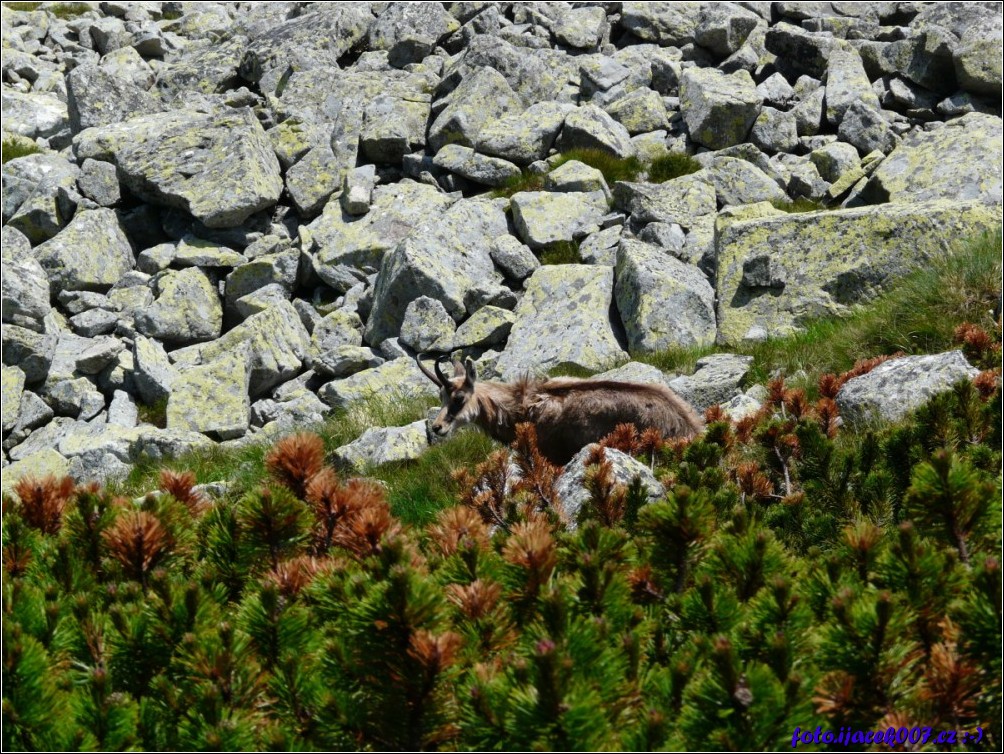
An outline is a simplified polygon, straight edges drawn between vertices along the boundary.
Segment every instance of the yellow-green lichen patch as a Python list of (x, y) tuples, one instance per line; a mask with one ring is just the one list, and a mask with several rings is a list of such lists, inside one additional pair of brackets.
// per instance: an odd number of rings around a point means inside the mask
[(224, 440), (243, 436), (248, 429), (250, 406), (248, 391), (248, 356), (246, 348), (239, 348), (219, 356), (207, 364), (186, 369), (180, 372), (173, 384), (167, 407), (167, 427), (171, 430), (195, 431)]

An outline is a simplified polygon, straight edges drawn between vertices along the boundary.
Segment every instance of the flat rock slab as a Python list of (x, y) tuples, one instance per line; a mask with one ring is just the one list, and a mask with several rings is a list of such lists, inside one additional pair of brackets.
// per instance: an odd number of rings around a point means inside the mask
[(583, 193), (579, 192), (519, 192), (512, 197), (511, 204), (514, 223), (521, 239), (532, 249), (540, 249), (557, 242), (567, 242), (584, 237), (599, 230), (601, 218), (609, 211), (602, 192)]
[(751, 328), (772, 337), (786, 336), (820, 316), (845, 314), (852, 305), (870, 300), (892, 282), (938, 254), (945, 253), (958, 239), (996, 230), (1001, 224), (1001, 207), (977, 202), (940, 201), (895, 203), (834, 211), (784, 215), (729, 222), (721, 217), (718, 227), (718, 325), (720, 341), (733, 344), (751, 336)]
[(138, 196), (153, 203), (184, 209), (211, 228), (225, 228), (239, 226), (253, 213), (275, 205), (283, 188), (279, 162), (263, 129), (249, 107), (213, 115), (184, 111), (138, 117), (122, 123), (82, 131), (74, 141), (79, 159), (91, 157), (112, 162), (118, 166), (123, 182)]
[[(568, 529), (575, 530), (591, 502), (591, 496), (585, 485), (585, 478), (587, 469), (586, 462), (593, 450), (598, 447), (595, 443), (582, 448), (565, 466), (556, 486), (556, 491), (568, 520)], [(630, 486), (636, 478), (640, 479), (649, 502), (660, 499), (665, 493), (663, 485), (658, 482), (649, 467), (627, 454), (612, 448), (604, 448), (605, 460), (611, 464), (613, 476), (616, 484)]]
[(866, 191), (877, 199), (895, 202), (912, 202), (936, 199), (973, 199), (999, 204), (1002, 200), (1002, 169), (1001, 154), (1004, 149), (1004, 127), (1000, 118), (980, 113), (971, 113), (948, 123), (944, 128), (932, 131), (916, 130), (904, 139), (877, 168)]
[(613, 268), (588, 265), (541, 266), (528, 280), (525, 294), (515, 309), (516, 320), (510, 335), (508, 345), (498, 362), (498, 370), (506, 380), (516, 379), (526, 373), (541, 373), (562, 364), (572, 364), (590, 369), (602, 369), (627, 358), (615, 329), (611, 313), (613, 290)]
[(960, 350), (940, 354), (904, 357), (883, 362), (866, 374), (848, 380), (835, 397), (841, 415), (849, 424), (864, 425), (877, 420), (897, 421), (924, 403), (935, 394), (949, 390), (955, 382), (966, 379), (972, 380), (980, 371), (970, 365)]
[(438, 396), (438, 389), (419, 369), (414, 359), (407, 357), (401, 357), (385, 363), (375, 368), (362, 371), (343, 379), (331, 381), (324, 386), (317, 392), (321, 399), (328, 405), (334, 408), (345, 408), (355, 402), (375, 398), (386, 399), (390, 398), (407, 399)]
[(428, 446), (425, 419), (400, 427), (381, 427), (368, 429), (356, 440), (335, 450), (333, 456), (337, 462), (360, 472), (381, 464), (413, 460), (421, 456)]

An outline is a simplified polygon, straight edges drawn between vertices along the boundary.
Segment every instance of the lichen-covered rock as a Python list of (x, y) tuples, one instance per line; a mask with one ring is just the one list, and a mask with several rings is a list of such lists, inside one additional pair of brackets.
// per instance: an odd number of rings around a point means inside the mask
[(669, 387), (692, 406), (697, 412), (702, 413), (712, 405), (724, 403), (740, 393), (743, 382), (753, 362), (753, 357), (733, 354), (714, 354), (698, 359), (694, 374), (677, 377), (669, 381)]
[[(580, 522), (588, 516), (588, 509), (591, 503), (591, 495), (585, 484), (585, 479), (588, 468), (586, 462), (599, 446), (594, 443), (583, 447), (565, 466), (557, 482), (555, 490), (568, 520), (568, 529), (575, 530)], [(662, 484), (658, 482), (649, 467), (623, 452), (613, 448), (602, 448), (604, 460), (610, 464), (614, 483), (628, 487), (638, 478), (649, 502), (655, 501), (664, 496), (665, 490)]]
[(243, 436), (247, 431), (250, 419), (250, 404), (248, 394), (248, 377), (249, 371), (248, 354), (246, 348), (236, 348), (230, 351), (221, 353), (206, 364), (181, 370), (173, 384), (167, 406), (167, 428), (173, 430), (195, 431), (223, 440), (231, 439)]
[(36, 258), (29, 253), (15, 253), (12, 248), (10, 254), (5, 243), (4, 248), (2, 286), (2, 323), (16, 325), (40, 332), (44, 331), (43, 318), (51, 311), (50, 298), (50, 286), (45, 271)]
[(528, 247), (509, 234), (505, 234), (493, 240), (489, 248), (490, 256), (500, 271), (508, 278), (515, 281), (522, 281), (541, 265), (539, 261)]
[(314, 366), (318, 373), (336, 378), (343, 378), (355, 373), (381, 365), (386, 361), (383, 357), (378, 355), (370, 348), (361, 346), (339, 345), (324, 353), (322, 359), (314, 362)]
[(613, 291), (613, 268), (589, 265), (558, 265), (540, 267), (527, 281), (526, 292), (515, 310), (516, 320), (510, 335), (507, 347), (499, 359), (498, 369), (505, 379), (514, 379), (527, 372), (542, 373), (561, 364), (573, 364), (589, 369), (605, 368), (627, 357), (617, 337), (611, 315)]
[(192, 267), (181, 270), (164, 272), (156, 283), (156, 301), (150, 306), (135, 313), (134, 319), (137, 330), (144, 335), (174, 344), (185, 345), (199, 341), (213, 340), (221, 335), (223, 321), (223, 310), (216, 286), (200, 268)]
[(133, 428), (137, 426), (138, 422), (138, 408), (136, 404), (128, 393), (122, 390), (116, 390), (108, 407), (107, 424), (129, 428)]
[(888, 155), (896, 144), (896, 138), (881, 110), (859, 100), (852, 102), (844, 113), (838, 129), (840, 139), (854, 145), (862, 156), (876, 150)]
[(723, 58), (731, 55), (740, 49), (751, 33), (757, 26), (765, 26), (764, 20), (755, 13), (742, 7), (737, 3), (713, 3), (702, 4), (698, 25), (695, 31), (695, 42)]
[[(753, 327), (763, 327), (772, 338), (789, 334), (814, 318), (845, 313), (851, 305), (868, 300), (896, 279), (949, 247), (955, 240), (998, 228), (1001, 218), (1000, 205), (993, 207), (977, 202), (958, 202), (945, 200), (904, 204), (887, 204), (835, 211), (796, 214), (728, 222), (720, 219), (718, 230), (718, 323), (720, 340), (731, 343), (740, 342)], [(748, 286), (743, 281), (748, 260), (765, 256), (773, 258), (788, 271), (783, 287)]]
[(569, 160), (553, 170), (545, 176), (544, 183), (545, 187), (548, 191), (589, 193), (598, 191), (609, 196), (609, 190), (602, 173), (598, 170), (577, 160)]
[(248, 391), (252, 397), (258, 397), (276, 385), (298, 374), (309, 354), (310, 338), (291, 303), (282, 300), (263, 312), (254, 315), (216, 340), (193, 347), (192, 357), (202, 364), (210, 362), (229, 352), (236, 351), (245, 342), (248, 346), (249, 378)]
[(307, 239), (311, 248), (315, 252), (314, 267), (320, 277), (338, 290), (345, 291), (347, 287), (339, 284), (340, 277), (335, 274), (337, 268), (347, 267), (353, 269), (368, 268), (378, 270), (385, 253), (393, 248), (423, 222), (439, 217), (457, 198), (439, 192), (437, 188), (414, 182), (404, 181), (399, 183), (375, 187), (370, 212), (360, 217), (349, 214), (336, 202), (326, 204), (322, 214), (308, 226)]
[(692, 140), (711, 149), (721, 149), (744, 141), (760, 112), (762, 101), (748, 72), (741, 70), (729, 76), (716, 69), (694, 67), (686, 70), (682, 76), (680, 86), (680, 109)]
[(919, 407), (935, 394), (949, 390), (956, 381), (971, 380), (979, 374), (979, 370), (970, 365), (960, 350), (937, 354), (889, 359), (865, 374), (851, 379), (844, 383), (835, 398), (841, 415), (849, 424), (861, 425), (880, 420), (895, 421), (902, 419), (911, 411)]
[(467, 314), (465, 295), (479, 283), (496, 280), (497, 276), (489, 252), (490, 241), (507, 231), (507, 222), (499, 201), (486, 199), (465, 199), (454, 204), (436, 221), (420, 227), (384, 258), (373, 294), (373, 306), (366, 325), (365, 338), (370, 345), (377, 346), (386, 338), (398, 336), (408, 303), (424, 294), (439, 301), (456, 322)]
[(769, 154), (785, 152), (795, 149), (798, 145), (798, 130), (797, 119), (793, 111), (783, 111), (770, 107), (765, 106), (761, 110), (750, 131), (750, 140), (755, 147)]
[(333, 456), (336, 462), (349, 467), (358, 472), (362, 472), (385, 463), (414, 460), (421, 456), (428, 446), (425, 419), (400, 427), (377, 427), (368, 429), (356, 440), (335, 450)]
[(841, 142), (835, 142), (813, 150), (808, 157), (816, 167), (821, 177), (828, 182), (833, 183), (846, 173), (860, 166), (861, 160), (856, 150), (852, 145)]
[(662, 46), (671, 46), (680, 47), (695, 41), (695, 34), (700, 18), (701, 3), (693, 2), (624, 2), (623, 6), (621, 24), (639, 38), (647, 42), (653, 42)]
[(49, 371), (58, 341), (58, 336), (52, 332), (39, 332), (14, 325), (5, 325), (2, 329), (2, 353), (3, 363), (9, 366), (16, 366), (24, 372), (27, 385), (31, 385), (44, 381)]
[(133, 349), (134, 371), (134, 383), (139, 396), (144, 404), (153, 405), (168, 398), (174, 381), (177, 376), (177, 371), (172, 365), (163, 347), (158, 341), (138, 335), (135, 339)]
[(689, 229), (697, 218), (715, 213), (717, 209), (716, 192), (708, 172), (703, 170), (659, 184), (620, 182), (613, 185), (614, 208), (631, 215), (632, 219), (640, 224), (655, 222), (675, 223)]
[(453, 348), (489, 347), (504, 344), (515, 321), (515, 314), (511, 311), (489, 305), (480, 308), (458, 327), (452, 339)]
[(820, 80), (826, 73), (827, 62), (833, 50), (847, 43), (834, 37), (810, 32), (788, 23), (780, 22), (768, 29), (765, 38), (766, 49), (784, 61), (785, 65), (797, 73), (803, 73)]
[(25, 383), (25, 374), (19, 367), (2, 365), (2, 428), (5, 435), (17, 424), (20, 405)]
[(661, 96), (651, 89), (642, 88), (635, 90), (616, 100), (605, 107), (607, 113), (626, 128), (629, 134), (634, 135), (668, 128), (669, 122), (669, 115)]
[(344, 408), (355, 402), (373, 398), (390, 399), (407, 399), (438, 396), (438, 389), (419, 369), (414, 359), (407, 357), (401, 357), (387, 362), (377, 367), (359, 372), (344, 379), (335, 380), (324, 385), (318, 392), (319, 397), (332, 408)]
[(3, 469), (2, 480), (2, 491), (5, 496), (12, 493), (15, 483), (23, 477), (30, 476), (38, 478), (51, 475), (60, 478), (67, 475), (69, 471), (69, 461), (53, 448), (49, 447), (38, 451), (10, 464)]
[(261, 256), (235, 269), (225, 279), (225, 308), (228, 313), (235, 307), (237, 300), (251, 293), (273, 285), (278, 286), (288, 298), (296, 283), (299, 264), (299, 254), (294, 250)]
[(83, 195), (103, 207), (110, 207), (118, 203), (121, 199), (121, 192), (116, 169), (111, 163), (90, 159), (86, 159), (81, 167), (81, 174), (77, 182), (80, 190)]
[(183, 267), (239, 267), (246, 264), (247, 260), (243, 255), (226, 246), (188, 234), (175, 247), (171, 263)]
[(370, 210), (376, 181), (375, 166), (367, 165), (355, 168), (345, 173), (344, 188), (340, 198), (343, 209), (350, 215), (362, 215)]
[(669, 381), (677, 376), (673, 374), (668, 374), (651, 365), (635, 361), (631, 361), (611, 369), (597, 374), (587, 379), (597, 380), (648, 383), (669, 386)]
[(275, 205), (283, 188), (278, 160), (261, 126), (249, 107), (216, 114), (206, 114), (184, 111), (137, 117), (125, 122), (83, 131), (74, 139), (78, 159), (92, 158), (115, 162), (123, 181), (135, 195), (153, 203), (184, 209), (211, 228), (226, 228), (241, 225), (252, 213)]
[(910, 202), (941, 198), (950, 199), (974, 199), (999, 204), (1002, 200), (1002, 171), (1000, 155), (1004, 148), (1004, 128), (999, 117), (976, 112), (951, 121), (943, 128), (933, 131), (916, 131), (907, 136), (878, 167), (867, 190), (877, 201)]
[(368, 49), (393, 51), (396, 47), (410, 40), (420, 39), (433, 46), (461, 27), (460, 23), (438, 3), (422, 4), (392, 3), (371, 23), (368, 33)]
[(426, 125), (430, 110), (428, 102), (410, 100), (390, 95), (380, 95), (371, 101), (366, 108), (358, 147), (369, 160), (381, 164), (399, 165), (406, 154), (424, 147), (426, 142)]
[(132, 268), (135, 262), (132, 249), (115, 213), (108, 209), (96, 209), (78, 212), (68, 226), (58, 234), (35, 249), (35, 255), (58, 290), (107, 290)]
[(566, 115), (575, 108), (568, 103), (550, 102), (539, 102), (520, 112), (507, 114), (495, 120), (484, 123), (477, 136), (476, 147), (478, 152), (505, 159), (522, 167), (546, 157), (564, 122)]
[(310, 356), (310, 361), (314, 369), (322, 373), (331, 373), (326, 364), (326, 355), (341, 346), (361, 346), (363, 324), (357, 313), (341, 310), (336, 310), (328, 314), (316, 324), (311, 335)]
[(45, 397), (57, 415), (66, 416), (84, 421), (91, 419), (105, 408), (105, 401), (103, 395), (99, 392), (91, 381), (83, 377), (73, 379), (60, 380), (51, 384), (47, 383), (45, 390)]
[(531, 249), (541, 249), (556, 242), (576, 240), (599, 230), (599, 221), (609, 211), (602, 193), (583, 193), (521, 192), (514, 195), (511, 200), (513, 220), (520, 237)]
[(125, 344), (117, 338), (112, 337), (94, 338), (93, 343), (78, 354), (75, 361), (76, 371), (86, 375), (95, 375), (101, 371), (110, 364), (116, 361), (118, 356), (125, 348)]
[(436, 166), (479, 184), (487, 186), (498, 187), (504, 186), (511, 180), (518, 177), (521, 171), (516, 165), (500, 158), (478, 154), (473, 149), (457, 144), (448, 144), (440, 149), (433, 161)]
[(454, 333), (456, 326), (454, 321), (441, 302), (427, 296), (421, 296), (407, 304), (400, 330), (399, 341), (418, 352), (437, 351), (445, 351), (451, 348)]
[(595, 149), (609, 153), (619, 158), (634, 156), (635, 152), (628, 130), (596, 105), (587, 104), (570, 111), (564, 119), (564, 124), (556, 144), (559, 150), (563, 152), (578, 148)]
[(340, 163), (329, 145), (319, 144), (308, 151), (296, 164), (289, 168), (286, 174), (286, 187), (300, 215), (306, 219), (312, 218), (318, 214), (332, 195), (340, 189), (345, 175), (354, 165)]
[(880, 102), (872, 87), (859, 54), (853, 47), (837, 47), (830, 53), (827, 63), (825, 98), (826, 117), (831, 126), (835, 127), (839, 125), (849, 107), (856, 102), (864, 103), (876, 110), (880, 110)]
[(713, 343), (716, 335), (713, 289), (705, 276), (697, 267), (685, 264), (658, 247), (637, 241), (625, 241), (619, 247), (615, 271), (615, 300), (626, 331), (629, 347), (633, 352), (650, 353), (676, 347), (700, 346)]
[(88, 128), (118, 123), (133, 117), (155, 113), (164, 109), (159, 100), (129, 81), (114, 75), (97, 65), (83, 65), (75, 68), (66, 75), (68, 117), (74, 134)]
[(69, 126), (69, 118), (66, 104), (53, 95), (45, 93), (22, 93), (4, 86), (2, 94), (2, 106), (4, 118), (3, 131), (21, 135), (31, 139), (51, 137), (59, 133)]
[(464, 79), (451, 94), (448, 103), (435, 118), (429, 128), (429, 144), (437, 152), (447, 145), (454, 144), (469, 147), (475, 147), (482, 128), (508, 115), (516, 115), (523, 111), (523, 102), (512, 90), (505, 78), (490, 66), (478, 69)]
[(721, 157), (714, 160), (708, 170), (708, 175), (715, 187), (718, 204), (722, 206), (741, 205), (767, 201), (787, 201), (787, 196), (775, 181), (754, 165), (746, 160), (728, 157)]

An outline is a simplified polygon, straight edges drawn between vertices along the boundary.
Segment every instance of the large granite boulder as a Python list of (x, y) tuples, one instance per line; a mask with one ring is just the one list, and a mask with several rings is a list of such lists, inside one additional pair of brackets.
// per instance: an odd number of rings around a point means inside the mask
[(741, 393), (741, 388), (753, 362), (752, 356), (723, 353), (703, 357), (697, 361), (694, 373), (690, 375), (682, 375), (669, 380), (668, 386), (701, 414), (712, 405), (725, 403)]
[(206, 364), (181, 369), (172, 385), (166, 411), (168, 429), (200, 432), (220, 440), (232, 439), (243, 436), (248, 429), (250, 408), (248, 389), (249, 363), (247, 345), (220, 354)]
[(678, 224), (685, 229), (693, 227), (699, 219), (714, 214), (718, 208), (715, 186), (709, 171), (703, 170), (698, 172), (658, 184), (619, 182), (614, 184), (613, 195), (615, 209), (628, 213), (635, 222), (642, 224), (657, 222)]
[(135, 262), (132, 248), (115, 213), (111, 210), (103, 208), (78, 212), (68, 226), (58, 234), (35, 249), (34, 253), (56, 290), (85, 290), (106, 291), (132, 269)]
[(566, 115), (575, 108), (568, 103), (550, 102), (541, 102), (532, 105), (524, 111), (505, 115), (495, 120), (484, 123), (478, 134), (475, 147), (478, 151), (487, 155), (498, 157), (522, 166), (546, 158), (564, 122)]
[(841, 415), (849, 424), (864, 425), (878, 420), (895, 421), (902, 419), (911, 411), (919, 407), (935, 394), (949, 390), (956, 381), (973, 379), (980, 371), (970, 365), (960, 350), (938, 354), (903, 357), (886, 361), (865, 374), (848, 380), (835, 397)]
[(845, 314), (852, 305), (867, 301), (895, 280), (951, 246), (958, 239), (999, 228), (1002, 210), (979, 202), (943, 201), (896, 203), (827, 212), (817, 212), (739, 220), (719, 219), (718, 229), (718, 324), (720, 341), (736, 343), (758, 331), (774, 337), (790, 334), (818, 316)]
[[(599, 446), (594, 443), (584, 447), (566, 464), (557, 482), (555, 490), (568, 520), (568, 529), (575, 530), (582, 519), (588, 516), (588, 507), (591, 503), (591, 495), (585, 484), (585, 479), (588, 468), (586, 462)], [(610, 464), (615, 484), (627, 487), (639, 480), (649, 502), (656, 501), (665, 495), (665, 490), (648, 466), (627, 454), (614, 448), (602, 449), (604, 460)]]
[(44, 269), (35, 257), (28, 252), (16, 253), (5, 246), (3, 257), (2, 296), (2, 323), (16, 325), (40, 332), (44, 331), (43, 318), (51, 311), (50, 298), (50, 285)]
[(602, 192), (561, 192), (531, 191), (514, 194), (511, 201), (513, 220), (520, 238), (532, 249), (539, 250), (558, 242), (568, 242), (580, 239), (599, 230), (600, 219), (608, 212), (606, 201)]
[(639, 38), (647, 42), (653, 42), (662, 46), (673, 46), (680, 47), (695, 41), (695, 36), (700, 19), (701, 2), (623, 2), (621, 24)]
[(344, 291), (351, 287), (348, 280), (356, 270), (378, 270), (385, 254), (411, 234), (414, 228), (441, 215), (457, 198), (441, 193), (437, 188), (416, 182), (404, 181), (400, 183), (375, 187), (369, 211), (360, 217), (345, 211), (338, 202), (328, 202), (320, 216), (305, 229), (300, 227), (305, 247), (314, 251), (314, 268), (322, 279), (337, 290)]
[(96, 65), (85, 65), (74, 68), (66, 77), (68, 115), (73, 133), (92, 127), (105, 126), (127, 120), (133, 117), (155, 113), (165, 109), (158, 99), (129, 81), (119, 77)]
[(156, 282), (156, 301), (151, 305), (135, 313), (134, 319), (137, 331), (147, 336), (176, 345), (188, 345), (194, 342), (212, 340), (220, 336), (223, 324), (223, 310), (216, 286), (204, 271), (196, 266), (181, 270), (162, 272)]
[(1004, 127), (999, 117), (972, 112), (948, 123), (944, 128), (932, 131), (915, 131), (906, 137), (875, 171), (866, 192), (877, 201), (912, 202), (936, 199), (972, 199), (1000, 204), (1002, 200), (1002, 168), (1000, 155), (1004, 149)]
[(368, 429), (356, 440), (335, 450), (332, 455), (337, 463), (348, 467), (357, 472), (364, 472), (370, 468), (386, 463), (407, 461), (417, 459), (428, 447), (426, 421), (423, 419), (401, 427), (377, 427)]
[(422, 226), (400, 243), (395, 250), (384, 258), (373, 294), (373, 307), (366, 325), (365, 340), (372, 345), (378, 345), (384, 340), (398, 335), (408, 305), (415, 299), (424, 295), (440, 301), (453, 319), (458, 322), (467, 312), (465, 296), (476, 284), (498, 279), (490, 254), (490, 241), (507, 231), (506, 218), (498, 201), (485, 199), (461, 200), (447, 210), (438, 221)]
[(714, 303), (714, 290), (703, 273), (696, 267), (680, 261), (659, 247), (641, 241), (621, 241), (617, 256), (615, 295), (617, 307), (625, 327), (629, 347), (633, 352), (650, 353), (671, 348), (707, 345), (714, 342), (716, 334)]
[(589, 265), (542, 266), (528, 279), (525, 294), (515, 310), (516, 321), (511, 331), (507, 347), (499, 359), (497, 367), (504, 379), (514, 379), (526, 373), (542, 373), (560, 365), (571, 364), (590, 369), (602, 369), (627, 358), (618, 333), (619, 325), (612, 313), (613, 285), (613, 268)]
[(682, 76), (680, 86), (680, 109), (692, 140), (711, 149), (718, 150), (743, 142), (757, 118), (761, 108), (762, 100), (749, 73), (742, 69), (730, 75), (713, 68), (694, 67), (686, 70)]
[(523, 102), (512, 90), (504, 77), (490, 66), (478, 69), (464, 79), (450, 95), (448, 102), (429, 126), (428, 141), (433, 150), (438, 151), (448, 144), (455, 144), (474, 148), (482, 128), (508, 115), (516, 115), (523, 111)]
[(180, 111), (134, 118), (124, 122), (83, 131), (74, 139), (78, 159), (90, 157), (113, 162), (118, 168), (123, 182), (136, 195), (152, 203), (185, 209), (209, 228), (226, 228), (240, 225), (251, 215), (276, 204), (283, 188), (278, 159), (258, 120), (248, 107), (215, 114)]

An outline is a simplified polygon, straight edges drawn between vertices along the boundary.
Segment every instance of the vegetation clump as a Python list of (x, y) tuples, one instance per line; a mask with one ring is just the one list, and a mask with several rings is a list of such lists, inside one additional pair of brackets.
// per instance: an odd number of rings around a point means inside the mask
[(648, 165), (648, 180), (653, 183), (661, 183), (690, 174), (697, 172), (703, 168), (696, 159), (685, 153), (672, 152), (656, 158)]
[(11, 160), (42, 152), (42, 150), (34, 141), (21, 137), (15, 137), (5, 137), (2, 141), (2, 151), (0, 151), (0, 163), (5, 164)]

